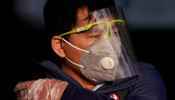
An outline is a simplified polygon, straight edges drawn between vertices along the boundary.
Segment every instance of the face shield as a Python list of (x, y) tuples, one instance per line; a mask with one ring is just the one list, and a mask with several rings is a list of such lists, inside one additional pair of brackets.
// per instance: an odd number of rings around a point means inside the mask
[[(126, 78), (137, 77), (139, 74), (139, 68), (132, 49), (131, 42), (129, 39), (129, 36), (126, 24), (123, 15), (122, 11), (120, 8), (112, 7), (108, 7), (110, 8), (106, 8), (94, 11), (91, 13), (91, 20), (85, 25), (69, 32), (64, 33), (58, 36), (62, 36), (74, 33), (79, 35), (78, 36), (77, 40), (80, 44), (76, 45), (72, 44), (63, 38), (62, 38), (64, 42), (65, 42), (74, 48), (83, 52), (79, 59), (79, 62), (77, 63), (67, 57), (65, 57), (68, 61), (75, 65), (80, 67), (80, 70), (83, 75), (88, 79), (95, 82), (100, 83), (115, 81), (116, 80)], [(90, 45), (86, 47), (81, 46), (81, 44), (81, 43), (85, 43)]]

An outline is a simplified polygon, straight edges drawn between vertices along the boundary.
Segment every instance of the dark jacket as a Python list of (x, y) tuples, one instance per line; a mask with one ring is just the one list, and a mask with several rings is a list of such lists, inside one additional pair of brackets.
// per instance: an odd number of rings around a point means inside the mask
[(158, 72), (151, 64), (143, 62), (139, 63), (140, 67), (141, 75), (137, 78), (128, 78), (117, 80), (112, 83), (108, 84), (105, 84), (96, 90), (94, 91), (88, 90), (84, 88), (75, 80), (67, 74), (62, 71), (57, 65), (48, 60), (46, 60), (34, 66), (31, 66), (28, 71), (24, 73), (23, 78), (20, 79), (23, 81), (36, 79), (43, 78), (55, 78), (55, 79), (67, 81), (69, 84), (67, 88), (66, 88), (64, 92), (61, 100), (112, 100), (110, 95), (115, 95), (120, 100), (125, 100), (123, 99), (130, 100), (167, 100), (167, 98), (166, 89), (163, 81), (159, 73)]

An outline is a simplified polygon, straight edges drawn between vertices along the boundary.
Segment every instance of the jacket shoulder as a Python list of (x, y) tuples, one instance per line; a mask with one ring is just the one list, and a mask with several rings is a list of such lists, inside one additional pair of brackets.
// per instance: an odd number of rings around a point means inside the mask
[(140, 62), (139, 64), (141, 73), (138, 79), (138, 80), (135, 85), (134, 84), (130, 90), (128, 97), (128, 100), (167, 100), (167, 95), (165, 85), (163, 80), (157, 69), (151, 64), (146, 62)]

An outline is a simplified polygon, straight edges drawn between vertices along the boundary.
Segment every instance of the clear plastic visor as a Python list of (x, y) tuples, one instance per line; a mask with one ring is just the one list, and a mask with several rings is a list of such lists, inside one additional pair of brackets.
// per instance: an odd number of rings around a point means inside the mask
[[(93, 49), (96, 53), (91, 52), (95, 55), (95, 57), (99, 58), (99, 61), (93, 60), (94, 56), (93, 55), (91, 60), (91, 55), (87, 57), (89, 61), (87, 63), (87, 59), (81, 61), (70, 59), (73, 62), (77, 64), (87, 65), (86, 68), (91, 64), (93, 63), (97, 65), (101, 66), (101, 70), (104, 70), (105, 73), (108, 70), (110, 74), (112, 72), (109, 70), (114, 70), (112, 69), (105, 69), (101, 63), (102, 61), (100, 57), (104, 58), (108, 56), (102, 54), (103, 51), (106, 54), (110, 53), (108, 54), (114, 53), (108, 58), (112, 58), (114, 61), (114, 68), (117, 67), (117, 71), (113, 74), (116, 74), (116, 79), (120, 79), (132, 77), (135, 77), (139, 75), (139, 69), (138, 64), (135, 58), (130, 41), (129, 42), (128, 30), (127, 30), (125, 21), (120, 16), (121, 13), (115, 8), (117, 7), (108, 7), (110, 8), (106, 8), (95, 11), (91, 13), (91, 19), (85, 24), (79, 27), (75, 28), (71, 31), (64, 33), (59, 36), (63, 37), (62, 36), (75, 33), (74, 40), (78, 41), (76, 43), (72, 42), (73, 45), (79, 48), (84, 50), (89, 51)], [(107, 42), (99, 45), (98, 42), (100, 42), (104, 40), (109, 42)], [(94, 48), (98, 43), (98, 48)], [(101, 50), (98, 53), (97, 49)], [(120, 42), (116, 43), (116, 38), (118, 42), (119, 41)], [(86, 55), (86, 53), (82, 54), (82, 55)], [(82, 56), (80, 56), (79, 60), (80, 58), (81, 60)], [(87, 77), (89, 73), (87, 71)], [(107, 45), (107, 46), (104, 45), (108, 44)], [(120, 45), (120, 46), (117, 45), (121, 44)], [(72, 57), (73, 58), (77, 56)], [(95, 68), (95, 67), (96, 66), (92, 67)]]
[[(93, 41), (95, 42), (86, 49), (88, 50), (92, 50), (92, 48), (97, 50), (98, 48), (100, 52), (96, 52), (96, 59), (100, 57), (98, 56), (103, 56), (102, 52), (108, 53), (109, 55), (102, 58), (108, 57), (112, 58), (115, 62), (114, 66), (117, 67), (116, 76), (116, 80), (118, 79), (129, 78), (133, 78), (138, 76), (140, 72), (139, 69), (138, 63), (135, 57), (134, 53), (132, 49), (132, 41), (130, 41), (129, 33), (128, 32), (124, 18), (121, 17), (122, 13), (119, 11), (122, 9), (118, 9), (117, 11), (116, 7), (108, 7), (110, 8), (106, 8), (95, 11), (92, 14), (92, 20), (96, 22), (92, 23), (91, 23), (85, 26), (85, 27), (90, 25), (91, 27), (87, 28), (89, 29), (81, 32), (83, 33), (79, 36), (84, 36), (89, 41)], [(102, 60), (100, 60), (98, 61), (92, 60), (88, 62), (95, 63), (98, 65), (101, 65), (101, 68), (105, 70), (103, 71), (106, 72), (102, 63)], [(102, 45), (96, 48), (93, 47), (98, 45), (95, 44), (98, 44), (103, 41), (109, 41), (108, 44), (102, 43)], [(114, 69), (108, 69), (107, 72), (109, 71), (109, 74), (111, 71), (109, 70), (116, 70)], [(120, 58), (112, 57), (115, 55), (119, 57)], [(90, 63), (87, 63), (87, 67), (89, 64)], [(91, 59), (93, 59), (93, 56), (92, 58), (88, 57)], [(117, 43), (117, 40), (118, 41), (120, 42)], [(94, 70), (98, 70), (96, 69), (94, 68)], [(111, 54), (113, 55), (109, 56)], [(104, 46), (107, 45), (109, 46)], [(119, 60), (117, 61), (114, 60)]]

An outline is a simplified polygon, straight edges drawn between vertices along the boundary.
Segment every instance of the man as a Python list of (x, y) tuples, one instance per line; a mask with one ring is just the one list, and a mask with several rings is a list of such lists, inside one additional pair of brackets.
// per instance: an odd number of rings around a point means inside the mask
[(163, 82), (159, 74), (155, 68), (151, 65), (147, 63), (138, 63), (134, 56), (128, 36), (128, 34), (124, 17), (120, 8), (116, 8), (113, 0), (74, 0), (68, 2), (64, 1), (54, 0), (48, 0), (45, 6), (44, 13), (45, 20), (46, 30), (50, 36), (52, 49), (56, 57), (51, 56), (50, 60), (45, 60), (40, 63), (30, 67), (23, 75), (22, 82), (18, 83), (14, 90), (18, 95), (17, 99), (28, 100), (40, 100), (38, 99), (45, 100), (60, 100), (113, 100), (111, 99), (120, 100), (166, 100), (166, 90)]

